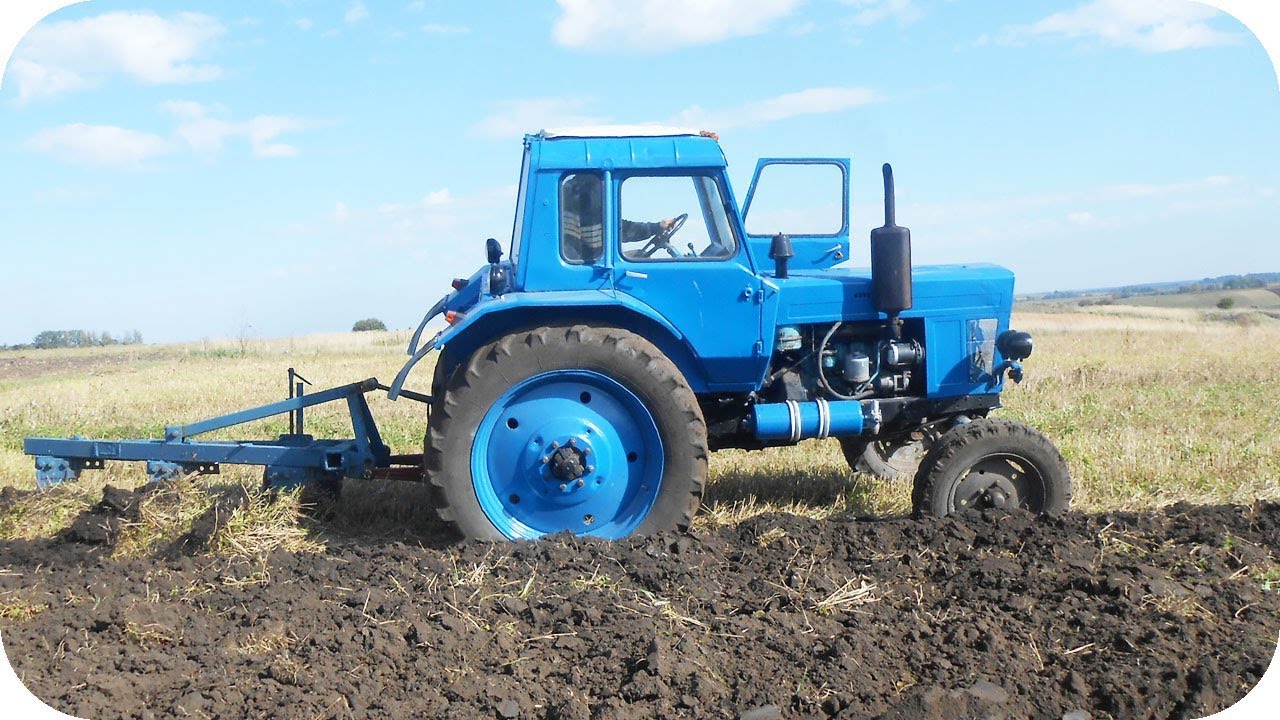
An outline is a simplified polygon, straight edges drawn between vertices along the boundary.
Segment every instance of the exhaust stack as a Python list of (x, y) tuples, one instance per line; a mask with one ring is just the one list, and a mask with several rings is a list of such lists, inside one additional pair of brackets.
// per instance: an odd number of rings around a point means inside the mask
[(912, 308), (912, 277), (910, 232), (908, 228), (897, 226), (895, 222), (895, 196), (892, 169), (887, 162), (883, 167), (885, 194), (885, 226), (871, 230), (872, 303), (876, 309), (887, 314), (894, 329), (898, 328), (897, 316), (901, 311)]

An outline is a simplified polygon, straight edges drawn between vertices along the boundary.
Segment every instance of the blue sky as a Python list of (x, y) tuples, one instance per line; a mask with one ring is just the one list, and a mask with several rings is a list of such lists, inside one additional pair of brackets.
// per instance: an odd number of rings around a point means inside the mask
[(853, 158), (853, 264), (866, 265), (866, 233), (881, 224), (879, 164), (893, 162), (898, 182), (898, 220), (912, 229), (916, 264), (994, 260), (1016, 271), (1021, 293), (1280, 270), (1280, 97), (1274, 68), (1256, 37), (1235, 18), (1202, 4), (1177, 0), (1069, 0), (1005, 3), (934, 0), (567, 0), (540, 2), (159, 2), (92, 0), (56, 12), (27, 34), (8, 63), (0, 91), (0, 344), (25, 342), (44, 329), (139, 330), (149, 342), (347, 330), (356, 319), (376, 315), (394, 327), (410, 327), (456, 276), (469, 274), (482, 262), (484, 237), (509, 238), (522, 132), (570, 124), (657, 122), (719, 131), (740, 200), (759, 156), (827, 155)]

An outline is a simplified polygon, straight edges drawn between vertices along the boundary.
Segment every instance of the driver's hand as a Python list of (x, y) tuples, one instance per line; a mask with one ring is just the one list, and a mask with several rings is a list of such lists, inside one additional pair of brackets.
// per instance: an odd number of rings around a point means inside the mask
[(675, 223), (677, 217), (669, 217), (671, 218), (664, 219), (659, 222), (660, 227), (662, 231), (669, 230)]

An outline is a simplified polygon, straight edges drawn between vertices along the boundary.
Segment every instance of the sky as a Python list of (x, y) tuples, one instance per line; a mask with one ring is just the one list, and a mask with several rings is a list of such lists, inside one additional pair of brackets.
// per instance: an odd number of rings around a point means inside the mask
[(867, 266), (868, 230), (882, 224), (880, 164), (896, 168), (899, 224), (912, 228), (914, 263), (997, 262), (1015, 271), (1021, 293), (1280, 271), (1280, 96), (1275, 69), (1257, 38), (1232, 15), (1186, 0), (1066, 0), (999, 3), (959, 0), (591, 0), (459, 2), (429, 0), (164, 2), (91, 0), (56, 11), (23, 36), (4, 70), (0, 97), (0, 344), (23, 343), (47, 329), (138, 330), (148, 342), (285, 336), (347, 330), (360, 318), (378, 317), (394, 328), (411, 327), (456, 278), (482, 265), (486, 237), (510, 238), (522, 134), (543, 128), (611, 123), (663, 123), (718, 131), (740, 202), (758, 157), (829, 156), (852, 158), (852, 265)]

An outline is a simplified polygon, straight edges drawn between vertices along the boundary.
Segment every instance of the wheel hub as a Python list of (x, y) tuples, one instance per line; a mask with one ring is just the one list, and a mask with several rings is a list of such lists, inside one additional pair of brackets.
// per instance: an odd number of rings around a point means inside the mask
[(1006, 506), (1008, 499), (1004, 492), (997, 487), (991, 487), (986, 493), (986, 498), (992, 507), (998, 509), (1002, 509)]
[(1029, 462), (1015, 455), (1002, 453), (988, 456), (975, 464), (957, 486), (955, 494), (955, 508), (985, 508), (1008, 509), (1030, 506), (1040, 495), (1043, 482), (1039, 474)]
[(584, 452), (575, 447), (563, 446), (551, 453), (549, 465), (551, 474), (554, 478), (563, 481), (573, 481), (582, 477), (586, 472), (587, 465)]

